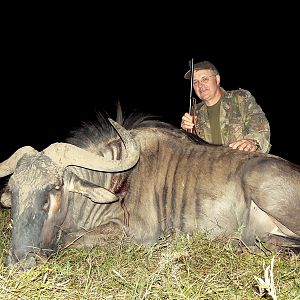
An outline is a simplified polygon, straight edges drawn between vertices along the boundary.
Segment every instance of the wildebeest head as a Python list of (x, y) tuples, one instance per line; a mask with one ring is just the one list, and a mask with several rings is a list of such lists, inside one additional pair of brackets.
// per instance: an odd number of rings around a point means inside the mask
[(11, 246), (6, 264), (11, 265), (22, 260), (25, 268), (35, 265), (36, 254), (40, 258), (49, 256), (56, 249), (59, 229), (65, 217), (67, 208), (66, 193), (71, 192), (78, 193), (90, 198), (95, 202), (104, 203), (112, 202), (118, 199), (115, 194), (106, 189), (81, 179), (71, 172), (66, 172), (67, 166), (76, 166), (88, 169), (106, 172), (119, 172), (133, 167), (139, 159), (139, 147), (126, 130), (115, 122), (110, 120), (123, 141), (126, 155), (119, 160), (108, 160), (103, 157), (67, 143), (55, 143), (40, 152), (28, 146), (20, 148), (8, 159), (0, 164), (0, 177), (11, 175), (5, 192), (2, 196), (7, 202), (11, 202), (12, 211), (13, 227)]

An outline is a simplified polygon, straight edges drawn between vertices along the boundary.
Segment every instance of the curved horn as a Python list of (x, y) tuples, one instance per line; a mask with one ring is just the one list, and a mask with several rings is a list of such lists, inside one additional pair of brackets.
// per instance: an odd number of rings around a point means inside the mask
[(30, 146), (24, 146), (15, 151), (16, 152), (12, 155), (6, 160), (1, 163), (0, 164), (0, 177), (3, 177), (9, 175), (13, 173), (20, 158), (25, 154), (37, 154), (35, 153), (39, 152)]
[(134, 166), (137, 162), (139, 158), (139, 146), (136, 142), (131, 136), (130, 133), (117, 123), (109, 119), (109, 120), (117, 131), (121, 138), (124, 144), (126, 149), (126, 153), (125, 157), (120, 160), (109, 160), (96, 154), (90, 152), (71, 144), (65, 143), (56, 143), (52, 144), (46, 148), (43, 152), (62, 168), (70, 165), (83, 167), (89, 169), (100, 171), (109, 172), (116, 172), (126, 170)]

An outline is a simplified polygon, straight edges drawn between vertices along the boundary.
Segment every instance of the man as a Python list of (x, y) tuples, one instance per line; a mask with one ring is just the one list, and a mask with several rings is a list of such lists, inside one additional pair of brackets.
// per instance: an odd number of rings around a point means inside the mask
[[(193, 131), (201, 138), (210, 143), (226, 145), (234, 149), (253, 152), (258, 151), (268, 153), (271, 147), (270, 140), (270, 130), (269, 123), (263, 111), (249, 91), (241, 89), (238, 90), (226, 91), (220, 86), (220, 76), (218, 71), (214, 65), (208, 61), (205, 61), (194, 64), (193, 87), (196, 95), (203, 101), (194, 105), (192, 115), (185, 113), (182, 118), (181, 126), (184, 130)], [(192, 71), (188, 71), (184, 76), (185, 79), (190, 79)]]

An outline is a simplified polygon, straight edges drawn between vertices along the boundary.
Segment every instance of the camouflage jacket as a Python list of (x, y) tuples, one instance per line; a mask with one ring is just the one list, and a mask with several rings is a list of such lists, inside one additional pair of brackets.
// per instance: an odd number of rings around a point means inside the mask
[[(226, 91), (222, 89), (223, 96), (220, 101), (222, 101), (220, 107), (220, 124), (222, 143), (223, 145), (227, 145), (235, 141), (242, 139), (253, 139), (257, 141), (259, 145), (258, 147), (258, 151), (268, 153), (271, 147), (270, 140), (270, 130), (269, 123), (263, 111), (249, 91), (241, 89), (238, 90)], [(197, 135), (206, 141), (211, 142), (210, 126), (206, 107), (203, 101), (196, 104), (194, 108), (194, 112), (197, 117), (196, 125), (195, 127)]]

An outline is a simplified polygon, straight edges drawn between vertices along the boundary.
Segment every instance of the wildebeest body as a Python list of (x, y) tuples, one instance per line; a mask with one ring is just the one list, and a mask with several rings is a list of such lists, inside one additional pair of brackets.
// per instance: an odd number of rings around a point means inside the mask
[[(102, 237), (124, 232), (136, 242), (146, 244), (155, 243), (162, 234), (172, 228), (191, 233), (196, 230), (202, 230), (214, 236), (228, 236), (240, 233), (239, 237), (248, 245), (254, 245), (256, 238), (267, 239), (272, 234), (279, 235), (297, 240), (300, 236), (300, 174), (299, 167), (281, 158), (266, 154), (244, 152), (221, 146), (214, 146), (200, 141), (192, 141), (187, 133), (168, 125), (154, 121), (143, 121), (139, 123), (136, 119), (136, 125), (128, 131), (139, 149), (139, 161), (124, 169), (113, 171), (94, 170), (70, 163), (63, 167), (59, 166), (61, 159), (52, 159), (52, 152), (48, 150), (18, 157), (18, 165), (13, 169), (14, 173), (10, 179), (8, 192), (12, 200), (13, 217), (14, 223), (12, 242), (8, 263), (12, 264), (38, 249), (55, 251), (62, 239), (58, 240), (57, 233), (63, 232), (64, 244), (79, 236), (78, 243), (91, 245), (101, 243)], [(121, 139), (101, 120), (100, 125), (86, 125), (67, 141), (111, 161), (122, 159), (126, 150)]]

